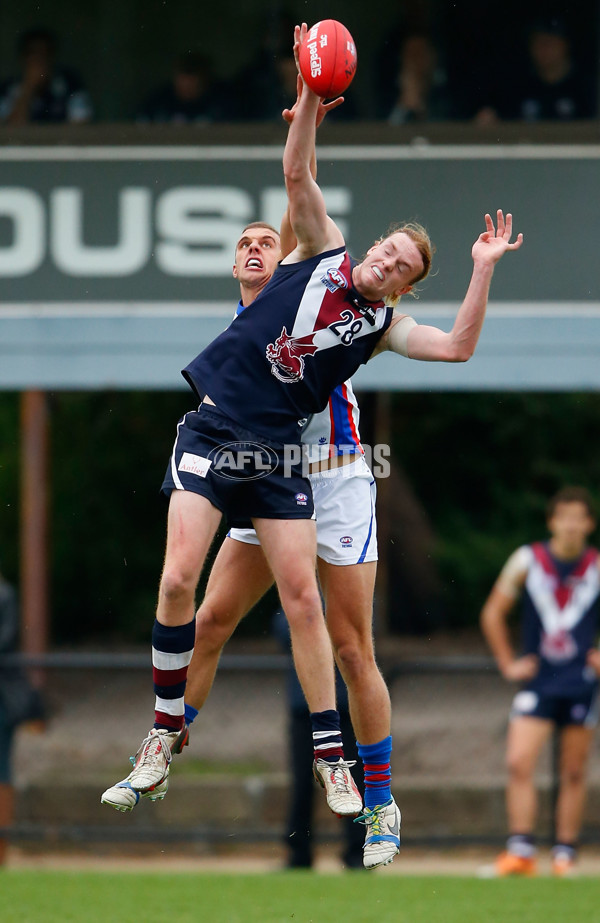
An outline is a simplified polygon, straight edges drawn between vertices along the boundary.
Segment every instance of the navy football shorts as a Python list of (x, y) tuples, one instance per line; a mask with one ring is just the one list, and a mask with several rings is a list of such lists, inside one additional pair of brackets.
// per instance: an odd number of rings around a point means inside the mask
[(214, 406), (203, 404), (197, 410), (189, 412), (179, 421), (173, 450), (161, 490), (168, 497), (174, 489), (191, 491), (207, 498), (214, 506), (225, 514), (231, 527), (250, 528), (252, 518), (279, 519), (314, 519), (314, 508), (310, 482), (303, 475), (299, 448), (297, 460), (285, 453), (283, 446), (269, 444), (261, 437), (242, 427)]
[(579, 725), (589, 727), (595, 727), (598, 722), (598, 687), (595, 682), (589, 690), (574, 696), (553, 696), (543, 695), (534, 690), (526, 689), (516, 694), (512, 705), (510, 717), (534, 717), (551, 721), (560, 728), (570, 725)]

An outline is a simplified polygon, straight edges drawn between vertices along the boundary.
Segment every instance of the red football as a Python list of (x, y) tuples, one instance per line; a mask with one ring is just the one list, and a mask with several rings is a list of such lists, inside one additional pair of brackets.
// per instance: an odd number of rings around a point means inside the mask
[(338, 96), (346, 90), (354, 76), (357, 64), (356, 46), (350, 33), (344, 25), (335, 20), (329, 19), (318, 22), (309, 29), (299, 51), (299, 61), (302, 77), (311, 90), (321, 97), (327, 99)]

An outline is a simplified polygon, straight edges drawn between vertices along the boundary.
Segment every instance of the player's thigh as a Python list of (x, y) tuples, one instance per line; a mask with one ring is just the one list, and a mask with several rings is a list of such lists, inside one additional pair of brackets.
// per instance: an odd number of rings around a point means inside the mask
[(292, 519), (286, 520), (257, 518), (252, 521), (280, 592), (288, 591), (296, 594), (307, 587), (316, 588), (316, 522), (312, 519)]
[(372, 645), (373, 598), (377, 565), (375, 561), (366, 563), (342, 566), (330, 564), (318, 557), (318, 573), (325, 600), (326, 614), (328, 627), (334, 646), (338, 647), (350, 637), (364, 645)]
[(188, 491), (176, 490), (171, 493), (169, 503), (165, 560), (165, 570), (176, 567), (186, 574), (195, 572), (199, 574), (212, 541), (220, 522), (222, 514), (205, 496)]
[(594, 735), (594, 728), (582, 725), (571, 724), (564, 727), (560, 734), (560, 767), (562, 772), (573, 773), (580, 771), (586, 766), (590, 753)]
[(263, 597), (273, 583), (273, 576), (260, 544), (255, 544), (226, 537), (214, 561), (208, 580), (203, 603), (199, 610), (199, 616), (208, 608), (214, 617), (219, 617), (220, 622), (226, 619), (236, 623)]
[(523, 716), (515, 716), (510, 719), (507, 737), (507, 763), (511, 766), (517, 766), (525, 770), (533, 771), (543, 747), (550, 738), (554, 726), (552, 721), (535, 717)]

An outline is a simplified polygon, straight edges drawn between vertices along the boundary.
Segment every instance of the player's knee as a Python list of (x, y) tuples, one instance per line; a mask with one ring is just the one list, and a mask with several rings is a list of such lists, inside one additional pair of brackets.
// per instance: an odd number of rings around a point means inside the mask
[(197, 583), (195, 574), (188, 573), (184, 569), (172, 567), (164, 571), (161, 579), (160, 592), (164, 599), (169, 603), (178, 603), (186, 600), (195, 593), (196, 581)]
[(510, 779), (514, 781), (527, 781), (533, 776), (533, 768), (529, 759), (527, 759), (520, 754), (512, 754), (508, 753), (506, 760), (506, 766)]
[(321, 617), (322, 613), (322, 606), (320, 597), (317, 588), (300, 581), (288, 583), (285, 587), (279, 587), (280, 598), (285, 612), (289, 619), (298, 616), (304, 615), (310, 617), (316, 616)]
[(209, 600), (204, 600), (196, 615), (196, 643), (205, 646), (218, 647), (222, 646), (236, 627), (238, 619), (231, 617), (231, 613), (223, 607), (214, 604)]
[(560, 775), (560, 781), (562, 785), (575, 786), (579, 786), (583, 784), (585, 779), (585, 766), (575, 764), (562, 767)]

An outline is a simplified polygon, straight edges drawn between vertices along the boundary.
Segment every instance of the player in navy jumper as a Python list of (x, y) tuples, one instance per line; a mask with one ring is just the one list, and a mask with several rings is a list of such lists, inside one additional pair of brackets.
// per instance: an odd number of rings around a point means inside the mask
[[(322, 194), (311, 174), (319, 99), (304, 85), (289, 131), (283, 160), (291, 224), (298, 243), (251, 306), (183, 371), (203, 404), (182, 420), (164, 488), (170, 493), (167, 545), (153, 636), (156, 702), (155, 725), (141, 747), (126, 783), (134, 793), (147, 794), (166, 779), (172, 748), (184, 723), (184, 688), (193, 645), (195, 590), (206, 555), (223, 512), (233, 526), (253, 523), (277, 585), (290, 624), (294, 661), (311, 712), (320, 758), (344, 765), (335, 700), (333, 661), (315, 576), (315, 530), (310, 483), (299, 471), (286, 466), (285, 444), (297, 444), (306, 417), (325, 408), (332, 390), (379, 350), (389, 349), (415, 359), (464, 362), (471, 356), (481, 330), (494, 266), (504, 253), (522, 245), (521, 235), (511, 244), (512, 216), (497, 212), (497, 228), (486, 214), (486, 229), (472, 248), (474, 267), (470, 285), (450, 333), (420, 324), (388, 307), (428, 273), (432, 249), (424, 231), (407, 225), (375, 244), (360, 264), (347, 255), (342, 234), (326, 213)], [(267, 447), (273, 468), (269, 477), (260, 477), (263, 461), (247, 448), (258, 443)], [(238, 449), (229, 477), (224, 477), (219, 453), (225, 443)], [(356, 813), (356, 799), (349, 784), (348, 797), (335, 807), (339, 813)], [(381, 842), (388, 836), (375, 816), (371, 820)], [(397, 840), (398, 819), (396, 806), (390, 825)], [(302, 32), (297, 27), (295, 51)]]
[[(585, 769), (598, 716), (598, 678), (600, 674), (600, 652), (596, 646), (599, 623), (600, 572), (598, 551), (585, 543), (596, 525), (591, 498), (583, 488), (564, 488), (549, 502), (547, 518), (550, 540), (520, 547), (508, 559), (482, 611), (482, 628), (504, 678), (524, 684), (514, 698), (507, 742), (508, 785), (507, 792), (509, 835), (506, 851), (497, 858), (495, 870), (498, 875), (533, 875), (537, 868), (534, 829), (536, 813), (535, 767), (541, 750), (555, 727), (560, 731), (560, 782), (556, 816), (556, 841), (552, 853), (553, 874), (564, 875), (572, 871), (585, 798)], [(515, 656), (506, 621), (518, 596), (522, 596), (522, 656)]]

